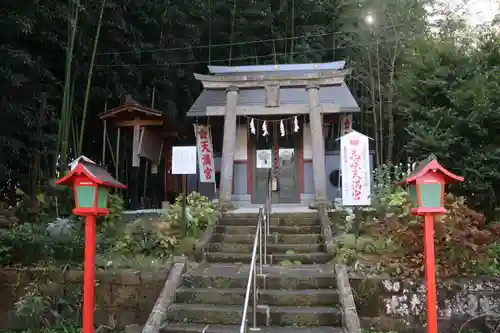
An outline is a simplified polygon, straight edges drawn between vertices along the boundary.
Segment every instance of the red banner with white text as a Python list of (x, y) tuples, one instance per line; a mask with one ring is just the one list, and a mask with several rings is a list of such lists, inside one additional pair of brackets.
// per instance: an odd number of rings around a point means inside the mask
[(198, 156), (199, 172), (200, 182), (205, 183), (215, 183), (215, 171), (213, 155), (213, 147), (212, 143), (211, 136), (210, 126), (200, 125), (194, 125)]

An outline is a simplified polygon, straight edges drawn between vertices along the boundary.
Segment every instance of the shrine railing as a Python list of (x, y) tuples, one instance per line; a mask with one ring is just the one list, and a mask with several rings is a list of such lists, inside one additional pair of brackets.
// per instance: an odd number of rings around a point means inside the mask
[(272, 193), (272, 182), (271, 173), (269, 173), (266, 190), (266, 198), (265, 205), (260, 207), (257, 218), (257, 226), (252, 250), (252, 254), (246, 290), (241, 323), (240, 328), (240, 333), (246, 333), (248, 328), (248, 317), (250, 298), (252, 295), (252, 318), (250, 330), (257, 330), (257, 310), (258, 296), (257, 273), (257, 261), (258, 265), (259, 274), (262, 274), (263, 266), (267, 264), (267, 244), (269, 232), (269, 226), (271, 219)]

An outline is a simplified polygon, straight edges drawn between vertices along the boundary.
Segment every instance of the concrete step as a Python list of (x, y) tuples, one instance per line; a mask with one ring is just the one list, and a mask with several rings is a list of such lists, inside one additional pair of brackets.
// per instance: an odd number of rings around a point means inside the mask
[[(324, 252), (312, 252), (308, 253), (292, 253), (270, 254), (267, 255), (267, 263), (271, 265), (285, 265), (293, 263), (296, 264), (307, 264), (326, 263), (334, 258), (332, 255)], [(252, 255), (251, 253), (239, 253), (217, 252), (207, 252), (206, 257), (207, 261), (213, 263), (250, 263)]]
[[(292, 219), (314, 218), (318, 218), (318, 211), (314, 210), (303, 212), (293, 212), (294, 206), (295, 205), (291, 205), (290, 211), (285, 211), (277, 212), (276, 210), (271, 212), (271, 218), (276, 218), (287, 219), (294, 220)], [(258, 210), (255, 210), (255, 212), (245, 212), (247, 213), (229, 211), (225, 212), (223, 216), (225, 218), (248, 218), (246, 219), (256, 218)]]
[[(318, 225), (320, 224), (316, 213), (315, 215), (308, 215), (296, 217), (286, 217), (272, 216), (270, 226), (289, 226)], [(234, 216), (225, 216), (219, 221), (218, 225), (255, 225), (257, 222), (257, 216), (248, 217)]]
[[(298, 306), (302, 307), (311, 306), (330, 306), (337, 305), (339, 300), (337, 291), (334, 289), (314, 289), (292, 290), (280, 290), (260, 289), (258, 292), (258, 305), (281, 306)], [(176, 297), (176, 302), (181, 303), (189, 303), (225, 305), (242, 305), (244, 301), (246, 289), (242, 288), (223, 289), (209, 288), (189, 288), (183, 287), (177, 290)]]
[[(308, 234), (307, 232), (302, 234), (272, 234), (268, 236), (268, 244), (276, 244), (280, 243), (285, 244), (304, 244), (319, 243), (323, 240), (321, 234), (317, 233)], [(249, 244), (253, 244), (255, 236), (255, 232), (252, 234), (233, 234), (215, 233), (212, 235), (211, 242), (218, 243), (230, 243)]]
[[(341, 326), (341, 311), (335, 307), (310, 307), (306, 308), (290, 307), (259, 307), (257, 310), (257, 326)], [(167, 311), (167, 321), (172, 322), (210, 324), (237, 325), (241, 323), (243, 309), (242, 305), (227, 306), (203, 304), (181, 304), (177, 303), (171, 305)], [(251, 312), (250, 310), (248, 322), (252, 324)]]
[[(267, 253), (272, 254), (286, 253), (288, 251), (292, 250), (299, 253), (324, 252), (324, 244), (311, 243), (309, 244), (267, 244)], [(235, 253), (251, 253), (253, 248), (253, 243), (225, 243), (213, 243), (209, 244), (208, 251), (212, 252)]]
[[(320, 265), (292, 265), (288, 266), (264, 266), (262, 275), (257, 275), (257, 282), (260, 288), (269, 289), (292, 290), (319, 289), (335, 289), (336, 285), (336, 279), (334, 273), (329, 269), (324, 268)], [(249, 265), (241, 264), (225, 264), (203, 263), (195, 269), (184, 275), (183, 285), (186, 287), (197, 288), (216, 288), (220, 289), (239, 288), (245, 289), (247, 285), (249, 270)]]
[[(189, 323), (165, 323), (160, 330), (160, 333), (240, 333), (240, 325), (212, 325)], [(259, 333), (345, 333), (344, 329), (340, 327), (332, 327), (328, 326), (318, 327), (272, 327), (260, 326)]]
[[(321, 229), (320, 225), (302, 225), (298, 226), (270, 226), (269, 234), (315, 234), (313, 233), (319, 234), (321, 233)], [(256, 231), (256, 225), (218, 225), (215, 229), (215, 233), (238, 234), (250, 234), (254, 235)]]

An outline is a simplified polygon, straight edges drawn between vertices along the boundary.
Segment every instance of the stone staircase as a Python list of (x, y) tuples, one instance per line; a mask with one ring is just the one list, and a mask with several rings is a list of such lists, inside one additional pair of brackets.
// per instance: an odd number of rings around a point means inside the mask
[[(332, 256), (326, 253), (322, 242), (321, 229), (316, 213), (272, 215), (268, 244), (268, 266), (264, 267), (263, 274), (258, 274), (257, 281), (259, 287), (258, 296), (257, 327), (264, 332), (303, 333), (332, 333), (343, 332), (342, 317), (336, 285), (335, 275), (330, 265), (322, 265), (331, 260)], [(256, 227), (256, 214), (248, 215), (226, 214), (217, 226), (209, 244), (205, 262), (184, 274), (182, 287), (177, 290), (175, 303), (167, 309), (167, 322), (162, 326), (161, 333), (196, 333), (239, 332), (249, 271), (249, 265)], [(250, 300), (249, 309), (249, 329), (252, 324), (252, 308)]]

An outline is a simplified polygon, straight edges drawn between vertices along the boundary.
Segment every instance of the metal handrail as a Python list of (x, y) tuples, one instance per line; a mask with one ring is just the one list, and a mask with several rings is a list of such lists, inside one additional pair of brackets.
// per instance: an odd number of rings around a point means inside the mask
[(257, 329), (256, 324), (256, 310), (257, 300), (256, 271), (257, 251), (258, 245), (260, 250), (259, 252), (260, 262), (260, 273), (262, 273), (262, 249), (260, 240), (262, 236), (262, 224), (263, 208), (262, 205), (259, 209), (259, 214), (257, 226), (252, 252), (252, 256), (246, 290), (241, 323), (240, 328), (240, 333), (245, 333), (247, 326), (247, 320), (248, 308), (251, 290), (253, 295), (253, 324), (253, 329)]
[(271, 197), (272, 193), (271, 184), (271, 173), (269, 173), (266, 195), (266, 201), (264, 206), (259, 207), (257, 226), (252, 250), (252, 254), (246, 290), (241, 323), (240, 328), (240, 333), (246, 333), (248, 324), (247, 320), (249, 301), (251, 292), (253, 297), (252, 308), (252, 326), (251, 330), (258, 330), (257, 325), (257, 248), (259, 251), (259, 273), (262, 274), (263, 265), (266, 265), (267, 261), (267, 241), (269, 230), (271, 203)]

